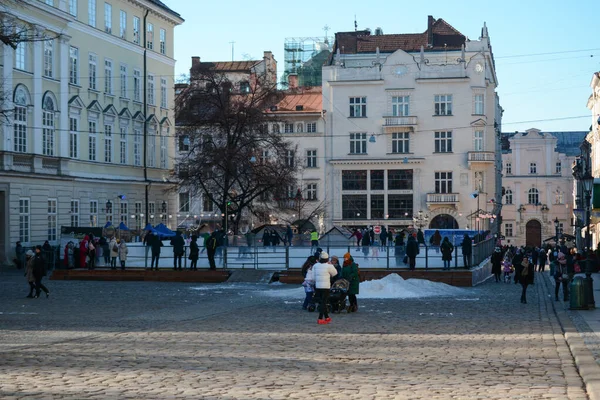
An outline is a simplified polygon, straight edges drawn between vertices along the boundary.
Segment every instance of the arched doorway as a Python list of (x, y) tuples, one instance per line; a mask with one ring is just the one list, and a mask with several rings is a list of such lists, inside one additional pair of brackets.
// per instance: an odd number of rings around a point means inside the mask
[(439, 214), (431, 220), (429, 225), (429, 229), (458, 229), (459, 227), (457, 222), (454, 217), (448, 214)]
[(541, 247), (542, 241), (542, 230), (541, 223), (536, 220), (532, 220), (526, 223), (526, 238), (525, 245), (533, 247)]

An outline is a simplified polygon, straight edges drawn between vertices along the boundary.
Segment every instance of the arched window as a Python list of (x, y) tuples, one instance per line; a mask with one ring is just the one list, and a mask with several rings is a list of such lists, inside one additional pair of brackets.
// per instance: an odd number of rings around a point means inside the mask
[(29, 94), (26, 88), (22, 85), (18, 85), (15, 90), (13, 99), (14, 105), (13, 128), (13, 144), (14, 142), (13, 150), (16, 152), (27, 152), (27, 106), (29, 103)]
[(49, 93), (45, 93), (42, 103), (43, 112), (42, 127), (42, 154), (49, 156), (54, 156), (54, 146), (55, 138), (54, 140), (55, 130), (54, 121), (56, 108), (55, 106), (55, 102), (52, 95)]
[(512, 190), (509, 189), (505, 191), (505, 204), (509, 205), (513, 204), (513, 195)]
[(531, 188), (528, 193), (528, 203), (530, 204), (534, 204), (534, 205), (539, 203), (539, 191), (535, 188)]

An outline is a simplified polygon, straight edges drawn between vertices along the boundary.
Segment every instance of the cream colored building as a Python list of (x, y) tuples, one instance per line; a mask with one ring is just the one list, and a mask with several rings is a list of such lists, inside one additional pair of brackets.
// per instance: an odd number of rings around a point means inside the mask
[[(572, 166), (579, 152), (579, 145), (585, 137), (586, 132), (552, 132), (546, 133), (533, 128), (522, 133), (504, 134), (505, 140), (509, 145), (502, 157), (503, 165), (503, 178), (502, 183), (504, 190), (502, 213), (502, 234), (505, 238), (504, 243), (515, 245), (540, 246), (547, 240), (556, 236), (555, 221), (558, 221), (558, 233), (572, 235), (573, 199), (573, 185)], [(555, 244), (554, 239), (545, 243)]]
[(326, 112), (325, 156), (327, 161), (326, 179), (327, 224), (351, 226), (382, 225), (394, 228), (413, 225), (413, 218), (420, 211), (428, 217), (424, 228), (491, 229), (490, 221), (478, 221), (472, 217), (487, 212), (496, 216), (499, 210), (501, 157), (498, 138), (502, 113), (496, 91), (497, 79), (488, 31), (484, 24), (479, 40), (471, 40), (444, 21), (430, 16), (424, 34), (383, 34), (379, 28), (374, 35), (367, 31), (337, 33), (333, 53), (328, 66), (323, 68), (323, 108)]
[(45, 239), (57, 244), (62, 226), (101, 226), (111, 219), (116, 225), (121, 221), (133, 229), (143, 226), (146, 222), (171, 224), (176, 196), (165, 193), (174, 155), (173, 87), (174, 65), (174, 27), (184, 22), (181, 16), (157, 0), (26, 0), (17, 3), (22, 7), (11, 10), (16, 25), (46, 36), (48, 40), (19, 44), (16, 50), (4, 45), (2, 55), (3, 89), (9, 92), (3, 108), (14, 109), (9, 122), (4, 123), (0, 131), (0, 250), (5, 256), (19, 239), (24, 245), (42, 244)]
[(591, 153), (591, 172), (594, 177), (594, 184), (592, 196), (590, 230), (592, 248), (597, 248), (600, 241), (600, 230), (598, 224), (600, 221), (600, 72), (595, 72), (590, 83), (592, 93), (588, 99), (587, 106), (590, 110), (592, 114), (592, 122), (590, 131), (585, 139), (590, 143)]

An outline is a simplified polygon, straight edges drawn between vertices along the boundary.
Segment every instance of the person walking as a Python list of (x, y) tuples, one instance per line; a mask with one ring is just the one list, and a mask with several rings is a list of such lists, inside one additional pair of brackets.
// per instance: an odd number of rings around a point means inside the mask
[(89, 236), (86, 235), (83, 240), (79, 243), (79, 267), (82, 268), (86, 268), (89, 258), (87, 245), (88, 247)]
[(559, 301), (559, 291), (562, 283), (563, 299), (565, 302), (569, 300), (569, 290), (568, 288), (569, 278), (567, 266), (567, 260), (565, 254), (561, 252), (559, 252), (555, 261), (553, 261), (555, 268), (554, 272), (555, 288), (555, 301)]
[(198, 238), (198, 236), (194, 235), (192, 235), (190, 243), (189, 248), (190, 253), (188, 257), (191, 262), (190, 265), (190, 269), (193, 270), (197, 270), (197, 263), (199, 256), (199, 247), (197, 242)]
[(338, 273), (334, 266), (329, 263), (329, 256), (326, 251), (321, 252), (319, 262), (313, 266), (314, 273), (316, 297), (319, 299), (319, 314), (317, 324), (327, 324), (331, 322), (328, 311), (328, 302), (330, 287), (330, 279)]
[(388, 234), (387, 230), (385, 226), (384, 225), (381, 229), (380, 236), (380, 241), (381, 249), (385, 251), (387, 250), (387, 244)]
[(526, 294), (528, 286), (534, 283), (534, 271), (535, 271), (533, 263), (531, 263), (528, 256), (524, 256), (519, 264), (515, 266), (515, 284), (520, 283), (522, 287), (521, 303), (527, 304)]
[(406, 246), (406, 254), (408, 258), (409, 262), (409, 270), (415, 270), (416, 266), (416, 258), (420, 251), (419, 248), (419, 244), (415, 236), (411, 235), (408, 238)]
[(182, 270), (182, 258), (184, 254), (185, 241), (181, 235), (181, 231), (176, 231), (175, 237), (172, 238), (170, 242), (171, 246), (173, 246), (173, 260), (174, 270)]
[(151, 244), (151, 253), (152, 257), (150, 270), (154, 268), (158, 271), (159, 262), (161, 251), (161, 247), (163, 247), (163, 244), (159, 237), (157, 232), (154, 232), (149, 240)]
[(441, 235), (439, 231), (440, 230), (436, 230), (430, 239), (430, 244), (436, 249), (436, 253), (439, 253), (440, 251), (440, 246), (442, 239)]
[(38, 245), (35, 250), (35, 253), (33, 261), (33, 274), (35, 283), (36, 293), (34, 297), (38, 299), (42, 289), (45, 293), (47, 298), (49, 297), (50, 293), (48, 289), (42, 284), (42, 279), (46, 274), (46, 261), (42, 254), (42, 246)]
[(88, 269), (91, 270), (95, 269), (96, 263), (96, 249), (93, 238), (91, 235), (90, 238), (87, 244), (87, 251), (89, 260), (88, 265)]
[(462, 252), (463, 258), (463, 267), (469, 269), (471, 266), (472, 244), (472, 243), (471, 239), (468, 234), (465, 233), (461, 245)]
[[(217, 234), (215, 230), (209, 237), (206, 241), (205, 246), (205, 247), (207, 251), (207, 255), (209, 262), (209, 269), (214, 270), (216, 270), (215, 256), (217, 247), (217, 238), (216, 236)], [(263, 235), (263, 239), (264, 241), (264, 237)]]
[(110, 264), (112, 270), (112, 264), (111, 253), (110, 249), (112, 249), (110, 242), (105, 236), (101, 236), (98, 242), (98, 251), (101, 252), (104, 260), (104, 265), (107, 266)]
[(15, 251), (16, 255), (15, 262), (17, 269), (21, 269), (25, 266), (26, 258), (25, 254), (25, 250), (21, 243), (21, 241), (17, 241), (16, 244)]
[(358, 311), (357, 298), (356, 296), (359, 294), (359, 289), (360, 279), (358, 270), (358, 266), (349, 252), (344, 255), (344, 260), (342, 270), (342, 277), (350, 283), (349, 287), (348, 292), (349, 303), (348, 312), (354, 312)]
[(35, 279), (33, 271), (34, 267), (34, 253), (32, 250), (28, 250), (25, 254), (25, 276), (30, 287), (29, 294), (25, 297), (30, 298), (34, 298), (33, 293), (36, 288)]
[(543, 272), (545, 271), (545, 267), (547, 260), (547, 251), (546, 249), (542, 247), (539, 252), (538, 259), (539, 268), (538, 269), (539, 272)]
[(119, 250), (117, 240), (114, 236), (108, 241), (108, 244), (104, 250), (110, 257), (110, 264), (111, 270), (116, 270), (117, 266), (117, 258), (119, 255)]
[(448, 237), (444, 237), (444, 238), (440, 246), (441, 248), (442, 258), (444, 266), (443, 267), (444, 270), (449, 270), (452, 259), (452, 255), (454, 248)]
[(127, 257), (128, 253), (128, 248), (125, 241), (120, 239), (118, 241), (118, 254), (120, 262), (121, 270), (125, 270)]
[(293, 235), (293, 231), (290, 225), (288, 224), (286, 228), (286, 245), (288, 246), (292, 246)]
[(356, 246), (359, 247), (360, 247), (363, 235), (362, 234), (361, 230), (357, 228), (355, 228), (352, 234), (349, 239), (350, 239), (353, 237), (357, 238), (356, 239)]
[(491, 257), (492, 269), (492, 274), (493, 274), (495, 278), (495, 282), (501, 282), (501, 273), (502, 271), (501, 266), (503, 258), (502, 251), (500, 247), (496, 246), (494, 251)]

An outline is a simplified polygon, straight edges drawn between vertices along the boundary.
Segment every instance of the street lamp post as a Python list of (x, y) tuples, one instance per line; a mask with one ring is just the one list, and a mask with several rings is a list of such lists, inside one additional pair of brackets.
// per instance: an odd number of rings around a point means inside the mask
[(557, 217), (556, 217), (554, 221), (555, 233), (555, 241), (557, 248), (558, 246), (558, 231), (560, 223), (560, 222)]
[(590, 231), (591, 209), (591, 197), (594, 179), (588, 169), (581, 178), (585, 195), (585, 199), (586, 221), (585, 219), (586, 229), (585, 243), (586, 249), (586, 262), (584, 283), (585, 293), (585, 298), (588, 309), (595, 309), (595, 303), (593, 291), (593, 280), (591, 276), (593, 266), (590, 258), (591, 250), (591, 238)]

